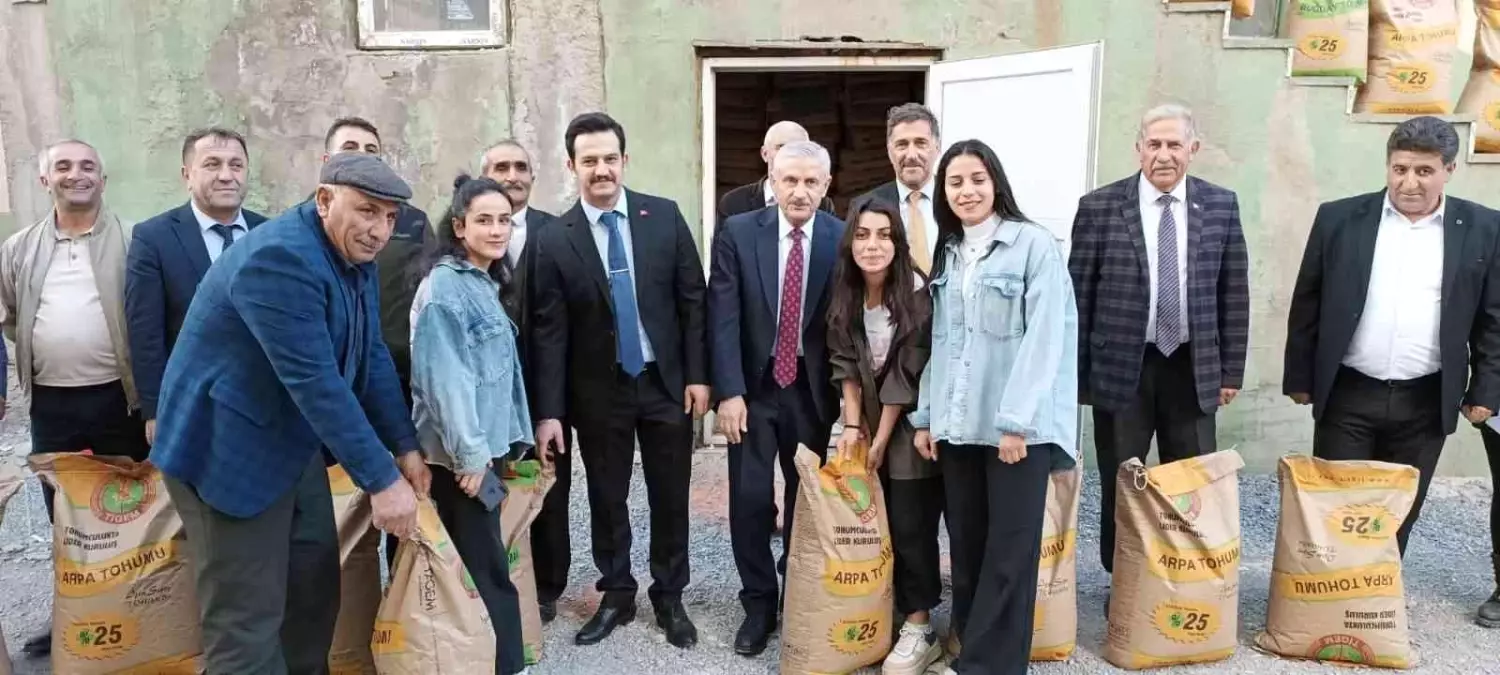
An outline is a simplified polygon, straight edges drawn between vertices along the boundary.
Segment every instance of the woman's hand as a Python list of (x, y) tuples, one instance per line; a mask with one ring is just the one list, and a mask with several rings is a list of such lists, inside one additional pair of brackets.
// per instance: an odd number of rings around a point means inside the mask
[(920, 456), (929, 461), (937, 461), (938, 457), (938, 451), (935, 443), (932, 441), (929, 430), (925, 429), (920, 429), (915, 431), (914, 440), (914, 445)]
[(842, 460), (846, 460), (850, 458), (855, 449), (864, 438), (862, 430), (857, 427), (844, 426), (842, 432), (836, 443), (836, 450), (838, 458)]
[(474, 473), (466, 474), (461, 474), (455, 473), (455, 477), (461, 490), (470, 498), (476, 498), (483, 481), (485, 472), (491, 471), (491, 463), (487, 462), (484, 468)]
[(870, 446), (868, 451), (866, 460), (867, 468), (870, 473), (878, 472), (884, 461), (887, 447), (888, 441), (884, 439), (876, 439)]
[(1004, 434), (998, 447), (998, 457), (1003, 463), (1014, 464), (1026, 458), (1027, 452), (1024, 437), (1012, 434)]

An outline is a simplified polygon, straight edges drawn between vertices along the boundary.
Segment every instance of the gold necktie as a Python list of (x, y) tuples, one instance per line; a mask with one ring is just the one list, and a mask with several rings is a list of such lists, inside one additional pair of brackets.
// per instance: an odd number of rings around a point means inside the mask
[(920, 204), (923, 194), (918, 191), (912, 191), (908, 196), (906, 225), (912, 260), (925, 275), (930, 272), (930, 256), (924, 219)]

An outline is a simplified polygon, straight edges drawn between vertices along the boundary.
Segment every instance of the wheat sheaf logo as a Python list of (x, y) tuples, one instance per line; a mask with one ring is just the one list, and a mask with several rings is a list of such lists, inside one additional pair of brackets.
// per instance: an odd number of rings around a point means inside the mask
[(1322, 637), (1315, 641), (1309, 651), (1309, 655), (1312, 659), (1320, 661), (1334, 661), (1358, 664), (1369, 664), (1373, 662), (1374, 655), (1369, 645), (1364, 641), (1351, 635), (1335, 634)]
[(156, 495), (154, 482), (130, 477), (116, 475), (100, 483), (91, 497), (90, 509), (96, 518), (112, 525), (121, 525), (139, 518), (154, 502)]

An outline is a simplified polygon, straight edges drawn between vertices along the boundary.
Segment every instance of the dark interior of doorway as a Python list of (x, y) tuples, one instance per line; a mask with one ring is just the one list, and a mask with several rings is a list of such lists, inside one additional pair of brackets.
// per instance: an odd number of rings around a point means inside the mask
[(807, 129), (811, 139), (829, 149), (833, 166), (833, 179), (829, 194), (839, 215), (844, 214), (851, 199), (893, 178), (885, 147), (885, 122), (889, 108), (903, 103), (924, 101), (926, 71), (794, 72), (719, 72), (716, 79), (716, 179), (719, 197), (733, 188), (762, 179), (767, 171), (759, 152), (767, 127), (783, 119), (797, 122)]

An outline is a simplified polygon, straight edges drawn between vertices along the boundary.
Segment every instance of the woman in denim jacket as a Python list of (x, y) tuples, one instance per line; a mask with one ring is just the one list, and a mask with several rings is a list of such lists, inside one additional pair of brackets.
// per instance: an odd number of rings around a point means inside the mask
[(959, 651), (949, 673), (1026, 673), (1031, 645), (1040, 546), (1049, 471), (1073, 465), (1077, 455), (1076, 307), (1069, 274), (1057, 239), (1046, 229), (1024, 219), (998, 158), (986, 144), (971, 139), (954, 144), (940, 160), (933, 212), (941, 233), (932, 275), (933, 320), (931, 357), (922, 376), (918, 406), (909, 418), (916, 430), (914, 444), (923, 456), (938, 462), (944, 478), (952, 559), (953, 623)]
[(511, 675), (525, 671), (518, 594), (509, 577), (508, 560), (497, 511), (489, 511), (476, 497), (486, 472), (499, 472), (501, 463), (535, 444), (519, 362), (516, 327), (500, 303), (500, 286), (490, 273), (491, 266), (504, 258), (511, 233), (512, 204), (500, 185), (491, 179), (458, 177), (451, 207), (438, 224), (439, 258), (419, 287), (414, 300), (412, 332), (414, 418), (424, 456), (432, 468), (433, 502), (490, 615), (497, 639), (496, 674)]

